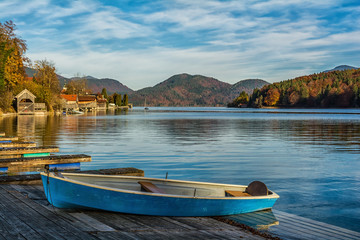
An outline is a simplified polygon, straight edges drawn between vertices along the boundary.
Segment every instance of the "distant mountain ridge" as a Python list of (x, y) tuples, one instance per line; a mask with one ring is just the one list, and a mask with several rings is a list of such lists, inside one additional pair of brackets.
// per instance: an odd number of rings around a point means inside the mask
[[(67, 83), (72, 80), (78, 80), (83, 79), (85, 78), (87, 82), (87, 86), (92, 92), (93, 93), (101, 93), (102, 89), (106, 87), (108, 95), (109, 94), (118, 93), (123, 94), (127, 93), (131, 93), (134, 91), (133, 90), (124, 85), (117, 80), (108, 78), (97, 79), (97, 78), (90, 76), (83, 77), (79, 78), (80, 77), (67, 78), (57, 74), (59, 81), (60, 88), (61, 88)], [(25, 71), (28, 77), (33, 77), (36, 71), (34, 69), (26, 67)]]
[(357, 69), (359, 68), (347, 65), (340, 65), (330, 70), (326, 70), (323, 72), (327, 73), (325, 72), (340, 71), (353, 69)]
[[(106, 78), (98, 79), (94, 77), (90, 76), (87, 76), (83, 78), (85, 78), (87, 82), (87, 87), (94, 93), (101, 93), (103, 88), (106, 88), (108, 94), (118, 93), (123, 94), (127, 93), (128, 94), (133, 92), (133, 90), (124, 85), (118, 81), (114, 79)], [(80, 78), (78, 78), (72, 78), (68, 80), (76, 80)]]
[[(87, 82), (87, 87), (94, 93), (101, 92), (103, 88), (106, 88), (108, 94), (117, 93), (123, 94), (127, 93), (129, 96), (129, 102), (133, 103), (136, 106), (143, 106), (146, 98), (148, 106), (226, 106), (226, 104), (236, 97), (243, 91), (247, 92), (250, 95), (255, 88), (261, 88), (269, 83), (260, 79), (248, 79), (240, 81), (232, 85), (228, 83), (220, 81), (214, 78), (198, 75), (192, 75), (184, 73), (175, 75), (159, 83), (152, 87), (145, 88), (135, 91), (122, 84), (118, 80), (106, 78), (100, 79), (91, 76), (87, 76), (82, 78), (76, 77), (68, 78), (58, 75), (60, 87), (62, 88), (65, 84), (72, 80), (76, 81), (85, 78)], [(30, 68), (26, 68), (27, 75), (31, 77), (35, 74), (35, 70)]]
[(231, 94), (235, 94), (237, 98), (237, 96), (243, 91), (244, 91), (248, 94), (252, 94), (253, 90), (256, 88), (260, 89), (264, 86), (270, 84), (270, 83), (265, 81), (261, 79), (244, 79), (246, 80), (242, 80), (236, 83), (231, 86)]
[(246, 91), (251, 93), (254, 88), (258, 87), (260, 88), (268, 83), (260, 79), (251, 79), (240, 81), (233, 85), (218, 80), (214, 78), (198, 75), (192, 75), (184, 73), (182, 74), (175, 75), (160, 83), (152, 87), (145, 88), (132, 93), (129, 97), (129, 101), (133, 103), (135, 106), (144, 104), (145, 98), (147, 105), (152, 106), (226, 106), (226, 104), (239, 95), (241, 91)]

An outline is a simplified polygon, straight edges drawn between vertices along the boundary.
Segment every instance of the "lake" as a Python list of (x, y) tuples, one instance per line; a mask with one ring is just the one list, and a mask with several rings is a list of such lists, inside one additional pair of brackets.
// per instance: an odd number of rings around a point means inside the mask
[(168, 178), (236, 184), (247, 184), (254, 180), (264, 181), (269, 188), (279, 194), (280, 198), (275, 205), (275, 209), (354, 230), (360, 232), (360, 110), (354, 109), (343, 110), (339, 109), (238, 109), (216, 108), (150, 108), (149, 112), (137, 107), (128, 111), (99, 112), (82, 115), (56, 116), (25, 116), (0, 118), (0, 131), (4, 131), (9, 135), (17, 135), (36, 142), (40, 145), (56, 145), (60, 147), (60, 152), (65, 154), (76, 153), (84, 153), (92, 156), (92, 162), (82, 164), (82, 170), (92, 169), (126, 167), (135, 167), (145, 171), (145, 176), (163, 178), (168, 171)]

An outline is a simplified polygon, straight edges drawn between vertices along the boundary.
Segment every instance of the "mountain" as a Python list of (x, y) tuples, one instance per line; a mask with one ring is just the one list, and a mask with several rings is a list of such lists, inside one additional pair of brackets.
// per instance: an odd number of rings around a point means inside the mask
[[(133, 90), (124, 85), (118, 81), (114, 79), (106, 78), (98, 79), (91, 76), (87, 76), (83, 78), (85, 78), (87, 82), (87, 86), (92, 92), (93, 93), (101, 93), (102, 89), (106, 88), (108, 94), (110, 95), (116, 92), (117, 93), (123, 94), (127, 93), (128, 94), (133, 92)], [(69, 80), (75, 80), (75, 81), (80, 79), (82, 78), (72, 78)]]
[(358, 68), (346, 65), (341, 65), (339, 66), (338, 66), (330, 70), (326, 70), (324, 71), (325, 73), (328, 72), (337, 71), (341, 71), (353, 69), (358, 69)]
[(198, 75), (191, 75), (185, 73), (181, 74), (175, 75), (164, 81), (152, 87), (145, 88), (132, 93), (129, 97), (129, 102), (133, 103), (136, 106), (143, 106), (146, 97), (146, 104), (150, 106), (226, 106), (226, 104), (238, 96), (241, 91), (247, 91), (252, 92), (253, 89), (257, 87), (261, 87), (268, 83), (262, 80), (256, 79), (250, 79), (241, 81), (233, 85), (218, 80), (214, 78)]
[(231, 84), (220, 81), (216, 79), (199, 75), (190, 75), (186, 73), (175, 75), (164, 81), (152, 87), (145, 88), (137, 91), (129, 96), (129, 102), (132, 102), (135, 106), (138, 105), (143, 106), (146, 97), (146, 105), (155, 106), (222, 106), (228, 102), (231, 98), (229, 95), (229, 89), (231, 88)]
[(252, 94), (253, 90), (256, 88), (260, 89), (264, 86), (270, 84), (270, 83), (265, 81), (261, 79), (244, 79), (246, 80), (242, 80), (236, 83), (231, 86), (231, 95), (234, 95), (234, 98), (240, 95), (241, 92), (244, 91), (248, 94)]
[[(218, 80), (214, 78), (198, 75), (190, 75), (186, 73), (175, 75), (164, 81), (152, 87), (148, 87), (137, 91), (134, 91), (116, 80), (107, 78), (99, 79), (89, 76), (81, 78), (66, 78), (60, 75), (58, 75), (60, 86), (61, 88), (67, 83), (72, 80), (74, 81), (86, 78), (88, 88), (94, 93), (101, 92), (103, 88), (106, 88), (109, 95), (115, 92), (122, 94), (127, 93), (129, 96), (129, 102), (133, 103), (136, 106), (143, 106), (146, 97), (147, 105), (152, 106), (226, 106), (228, 102), (232, 101), (235, 97), (239, 96), (240, 92), (245, 91), (250, 94), (252, 93), (253, 89), (260, 88), (270, 83), (260, 79), (248, 79), (240, 81), (233, 85)], [(26, 71), (29, 76), (34, 76), (35, 70), (27, 67)]]
[[(134, 91), (118, 81), (113, 79), (106, 78), (98, 79), (94, 77), (90, 76), (87, 76), (83, 78), (76, 77), (70, 78), (66, 78), (58, 74), (57, 74), (59, 81), (60, 88), (61, 88), (67, 83), (72, 80), (76, 81), (77, 80), (83, 79), (85, 78), (87, 82), (87, 87), (93, 92), (91, 93), (96, 93), (101, 92), (103, 88), (106, 88), (109, 95), (115, 93), (125, 94), (126, 93), (131, 93)], [(26, 67), (25, 70), (26, 74), (30, 77), (33, 77), (36, 72), (36, 70), (31, 68)]]

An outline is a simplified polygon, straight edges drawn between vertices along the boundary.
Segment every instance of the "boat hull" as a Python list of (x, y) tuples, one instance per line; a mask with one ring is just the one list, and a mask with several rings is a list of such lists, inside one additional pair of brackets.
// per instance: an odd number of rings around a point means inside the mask
[(129, 193), (130, 192), (117, 191), (81, 184), (75, 183), (71, 181), (64, 181), (63, 179), (44, 175), (41, 175), (46, 196), (49, 202), (56, 207), (61, 208), (86, 208), (97, 209), (116, 212), (145, 215), (164, 216), (214, 216), (229, 215), (252, 212), (272, 208), (277, 198), (205, 198), (173, 196), (169, 196), (157, 194)]

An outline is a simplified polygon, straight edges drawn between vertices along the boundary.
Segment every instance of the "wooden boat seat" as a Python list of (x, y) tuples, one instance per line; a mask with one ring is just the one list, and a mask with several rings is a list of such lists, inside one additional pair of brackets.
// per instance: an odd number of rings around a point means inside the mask
[(245, 192), (241, 191), (229, 190), (225, 190), (226, 196), (237, 197), (251, 197), (251, 195)]
[(150, 182), (141, 181), (137, 182), (141, 185), (143, 191), (144, 190), (148, 192), (157, 193), (165, 193), (164, 191), (160, 189), (152, 183)]

